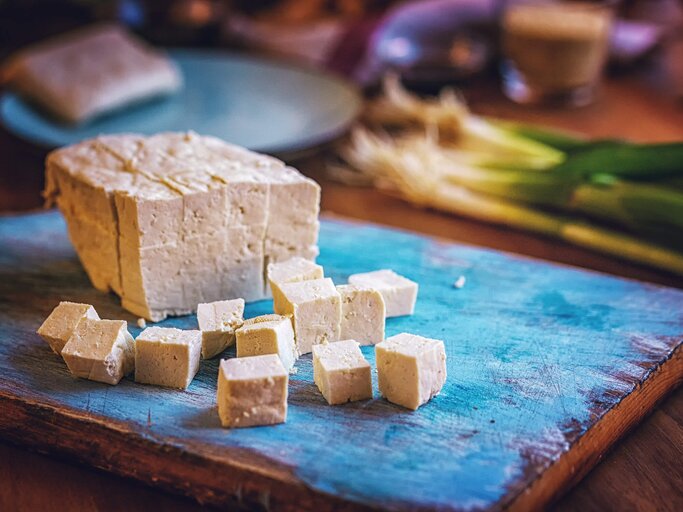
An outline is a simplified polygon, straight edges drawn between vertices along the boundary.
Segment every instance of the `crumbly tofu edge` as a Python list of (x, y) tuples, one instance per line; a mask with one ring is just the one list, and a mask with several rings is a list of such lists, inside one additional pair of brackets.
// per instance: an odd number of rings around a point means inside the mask
[[(112, 385), (118, 384), (122, 378), (133, 371), (135, 363), (134, 354), (134, 340), (127, 328), (127, 322), (95, 319), (90, 319), (95, 326), (103, 322), (111, 323), (115, 322), (121, 324), (112, 343), (109, 351), (104, 358), (91, 357), (83, 356), (72, 344), (77, 346), (76, 335), (72, 336), (62, 352), (62, 356), (70, 371), (74, 376)], [(88, 328), (83, 322), (79, 322), (78, 327)]]
[[(79, 322), (84, 318), (98, 319), (100, 318), (93, 306), (88, 304), (74, 303), (66, 301), (61, 301), (46, 318), (36, 332), (50, 347), (55, 354), (60, 355), (70, 336), (77, 327)], [(52, 323), (60, 319), (55, 317), (60, 314), (60, 310), (66, 308), (73, 309), (74, 305), (78, 309), (83, 310), (79, 318), (70, 329), (66, 325), (66, 331), (64, 334), (56, 333), (52, 327)]]
[[(217, 356), (230, 346), (235, 345), (235, 332), (244, 322), (244, 312), (245, 300), (240, 298), (226, 301), (219, 301), (208, 303), (198, 304), (197, 309), (197, 318), (202, 337), (202, 349), (201, 351), (202, 359), (209, 359)], [(230, 311), (231, 319), (222, 325), (214, 326), (215, 317), (219, 314), (216, 309), (221, 306), (230, 307)], [(207, 317), (208, 325), (204, 325), (203, 310), (207, 310)], [(213, 321), (209, 316), (213, 315)]]

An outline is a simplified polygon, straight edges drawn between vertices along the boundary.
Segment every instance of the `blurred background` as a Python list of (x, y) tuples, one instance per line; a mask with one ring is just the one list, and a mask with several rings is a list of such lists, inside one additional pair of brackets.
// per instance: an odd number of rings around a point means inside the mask
[[(322, 210), (498, 248), (672, 284), (683, 284), (683, 215), (682, 142), (683, 138), (683, 0), (606, 0), (575, 2), (531, 0), (0, 0), (0, 62), (26, 46), (96, 22), (116, 22), (181, 63), (185, 89), (167, 100), (120, 111), (77, 126), (61, 124), (26, 102), (4, 82), (0, 99), (0, 153), (5, 158), (0, 176), (0, 210), (17, 212), (42, 206), (43, 159), (50, 148), (109, 131), (153, 131), (192, 129), (282, 157), (323, 184)], [(539, 183), (534, 168), (553, 169), (577, 148), (598, 152), (584, 161), (584, 182), (569, 185), (556, 168), (549, 181)], [(372, 159), (385, 150), (396, 157), (392, 170), (411, 173), (399, 155), (420, 156), (421, 173), (404, 191)], [(445, 173), (450, 186), (457, 185), (448, 197), (419, 189), (421, 184), (443, 170), (443, 158), (452, 156), (457, 149), (462, 174)], [(638, 148), (624, 173), (619, 167), (606, 174), (602, 166), (623, 148), (619, 141), (670, 145)], [(381, 84), (387, 76), (395, 77), (393, 92)], [(461, 132), (464, 125), (477, 140), (473, 146)], [(514, 121), (523, 125), (504, 128), (494, 120)], [(446, 87), (454, 87), (439, 100), (432, 98)], [(528, 146), (529, 138), (552, 147)], [(558, 131), (531, 133), (530, 126)], [(656, 162), (667, 164), (652, 173)]]
[[(498, 16), (507, 3), (503, 0), (296, 0), (0, 0), (0, 57), (33, 42), (97, 21), (118, 21), (155, 45), (233, 49), (275, 56), (338, 72), (369, 86), (383, 67), (398, 68), (424, 87), (436, 87), (441, 82), (471, 83), (478, 79), (494, 79), (499, 69), (495, 61), (500, 57)], [(614, 3), (617, 19), (610, 46), (609, 67), (611, 73), (628, 73), (664, 60), (663, 88), (667, 84), (674, 93), (681, 94), (680, 64), (683, 60), (680, 47), (683, 36), (683, 3), (677, 0), (625, 0)]]

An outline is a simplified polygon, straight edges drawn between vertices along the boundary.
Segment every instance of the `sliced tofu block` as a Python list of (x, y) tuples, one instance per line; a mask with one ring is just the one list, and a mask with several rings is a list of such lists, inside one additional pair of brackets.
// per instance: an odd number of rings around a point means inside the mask
[(385, 304), (382, 294), (377, 290), (370, 288), (353, 285), (338, 285), (337, 289), (341, 296), (342, 312), (340, 331), (340, 338), (345, 339), (352, 339), (357, 341), (362, 345), (373, 345), (380, 342), (384, 339), (385, 325)]
[(269, 219), (268, 228), (266, 232), (266, 247), (277, 253), (283, 252), (284, 248), (302, 248), (316, 245), (318, 241), (318, 235), (320, 225), (318, 219), (303, 223), (282, 223), (281, 219)]
[(135, 340), (135, 381), (139, 383), (148, 384), (179, 389), (186, 389), (190, 384), (199, 369), (200, 355), (202, 346), (201, 332), (197, 330), (181, 330), (173, 328), (153, 327), (147, 327)]
[(115, 234), (105, 230), (84, 218), (74, 217), (66, 213), (68, 232), (70, 240), (91, 282), (96, 289), (106, 292), (110, 290), (121, 292), (121, 287), (117, 239)]
[(162, 320), (168, 312), (188, 313), (195, 309), (196, 304), (190, 305), (185, 302), (184, 291), (184, 275), (181, 271), (181, 249), (176, 244), (152, 247), (139, 248), (129, 244), (120, 239), (119, 247), (122, 291), (122, 305), (131, 312), (153, 321)]
[(341, 298), (330, 278), (325, 278), (289, 283), (284, 283), (279, 286), (283, 296), (284, 314), (292, 315), (298, 353), (301, 355), (311, 353), (313, 345), (335, 341), (339, 340), (341, 316)]
[(163, 246), (176, 243), (181, 239), (184, 216), (183, 205), (183, 197), (177, 192), (161, 184), (149, 183), (144, 186), (147, 192), (144, 196), (137, 194), (135, 190), (116, 191), (113, 195), (118, 217), (118, 233), (123, 243), (140, 248)]
[(270, 354), (277, 354), (280, 358), (285, 369), (290, 370), (293, 366), (298, 357), (292, 325), (290, 317), (286, 316), (272, 317), (275, 315), (264, 315), (268, 317), (261, 320), (257, 318), (236, 330), (236, 351), (237, 357), (245, 357)]
[(387, 317), (393, 317), (413, 314), (418, 291), (418, 284), (398, 274), (391, 270), (380, 270), (371, 272), (355, 274), (349, 277), (349, 284), (374, 288), (382, 293), (385, 304)]
[(245, 427), (285, 423), (287, 414), (288, 373), (277, 354), (222, 360), (220, 364), (217, 389), (217, 401), (220, 420), (223, 427)]
[[(137, 176), (126, 171), (125, 161), (105, 149), (102, 144), (86, 141), (71, 146), (65, 151), (55, 151), (49, 154), (46, 161), (46, 182), (45, 195), (48, 205), (57, 203), (61, 210), (74, 216), (88, 219), (102, 228), (115, 234), (117, 230), (117, 210), (111, 190), (134, 190), (140, 180)], [(138, 144), (140, 137), (120, 135), (117, 139), (123, 144), (134, 147)]]
[(265, 284), (265, 262), (263, 248), (263, 239), (265, 235), (265, 225), (258, 224), (252, 226), (233, 228), (229, 228), (226, 235), (224, 252), (218, 261), (218, 272), (222, 276), (221, 285), (222, 298), (244, 298), (247, 303), (265, 298), (263, 291)]
[(60, 355), (65, 345), (75, 330), (79, 322), (84, 318), (99, 319), (99, 316), (92, 305), (62, 301), (51, 313), (46, 319), (40, 327), (37, 332), (48, 344), (53, 351)]
[(138, 304), (123, 297), (121, 304), (123, 308), (140, 317), (152, 320), (154, 322), (158, 322), (169, 316), (176, 316), (187, 315), (193, 312), (195, 308), (177, 307), (173, 307), (161, 309), (150, 310), (146, 304)]
[(310, 261), (314, 261), (319, 256), (319, 249), (317, 245), (303, 246), (294, 246), (284, 243), (285, 244), (272, 240), (266, 239), (264, 243), (264, 253), (267, 263), (277, 263), (285, 261), (298, 256)]
[(227, 204), (226, 189), (218, 184), (212, 184), (204, 190), (183, 195), (183, 216), (182, 220), (183, 234), (185, 238), (212, 235), (224, 232), (229, 225), (228, 220), (229, 216)]
[(212, 266), (208, 263), (194, 267), (189, 267), (181, 268), (180, 275), (180, 280), (182, 281), (183, 299), (183, 304), (194, 303), (195, 305), (190, 311), (196, 310), (196, 304), (214, 302), (226, 298), (231, 299), (235, 298), (231, 292), (229, 295), (222, 293), (223, 281)]
[(227, 226), (252, 226), (261, 225), (266, 226), (268, 221), (268, 211), (267, 207), (269, 195), (269, 184), (252, 180), (250, 176), (241, 174), (231, 175), (221, 174), (220, 178), (226, 185)]
[(135, 134), (103, 136), (51, 152), (47, 160), (45, 195), (49, 203), (56, 203), (64, 213), (75, 248), (94, 286), (101, 290), (112, 290), (119, 295), (125, 308), (146, 319), (158, 321), (169, 315), (185, 314), (195, 311), (197, 304), (242, 297), (247, 302), (263, 299), (269, 295), (265, 279), (267, 263), (281, 261), (297, 256), (313, 259), (317, 254), (319, 186), (278, 160), (231, 145), (212, 137), (203, 137), (193, 133), (163, 133), (148, 137)]
[(317, 221), (320, 199), (320, 186), (313, 180), (302, 175), (291, 167), (258, 166), (256, 170), (263, 180), (270, 183), (269, 212), (270, 224), (276, 232), (280, 227), (296, 224), (304, 224)]
[(313, 346), (313, 358), (314, 380), (321, 393), (330, 405), (342, 404), (348, 402), (368, 399), (372, 398), (371, 366), (364, 358), (360, 350), (359, 345), (355, 340), (344, 340), (327, 344)]
[(231, 298), (243, 297), (246, 302), (252, 302), (266, 298), (263, 292), (264, 280), (264, 274), (263, 267), (264, 261), (262, 257), (257, 257), (249, 259), (233, 262), (229, 271), (223, 272), (221, 280), (221, 296)]
[(229, 228), (220, 236), (206, 235), (185, 239), (181, 243), (150, 247), (138, 248), (123, 242), (119, 245), (125, 306), (137, 314), (156, 321), (163, 319), (166, 313), (183, 314), (193, 311), (198, 303), (211, 302), (224, 298), (243, 298), (248, 301), (262, 298), (263, 272), (262, 239), (264, 227), (248, 228)]
[(407, 333), (401, 333), (375, 345), (376, 361), (380, 393), (391, 402), (409, 409), (415, 410), (438, 394), (444, 385), (446, 378), (446, 357), (444, 343), (440, 340), (431, 339)]
[(279, 286), (285, 283), (298, 282), (306, 280), (320, 279), (324, 278), (323, 267), (311, 261), (301, 257), (294, 257), (282, 262), (274, 263), (269, 263), (267, 267), (267, 277), (271, 288), (273, 299), (273, 308), (276, 314), (283, 314), (285, 307), (285, 300)]
[(122, 378), (133, 370), (135, 362), (134, 347), (134, 341), (127, 329), (127, 322), (118, 320), (104, 320), (84, 318), (78, 324), (72, 335), (62, 351), (62, 356), (72, 374), (78, 377), (114, 385), (118, 383)]
[(202, 358), (206, 359), (211, 358), (219, 354), (226, 348), (235, 343), (235, 330), (240, 327), (243, 322), (243, 317), (245, 302), (242, 298), (233, 300), (219, 301), (197, 304), (197, 318), (199, 327), (202, 334)]

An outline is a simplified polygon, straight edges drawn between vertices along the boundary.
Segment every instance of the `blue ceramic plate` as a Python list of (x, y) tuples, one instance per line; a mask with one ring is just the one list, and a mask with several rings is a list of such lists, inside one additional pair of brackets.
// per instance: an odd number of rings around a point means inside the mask
[(44, 146), (57, 147), (102, 134), (125, 132), (151, 134), (163, 131), (180, 131), (193, 130), (201, 134), (212, 135), (254, 150), (266, 152), (288, 152), (304, 149), (327, 141), (343, 133), (358, 113), (361, 103), (360, 95), (351, 85), (332, 76), (279, 63), (218, 52), (186, 50), (176, 50), (169, 53), (182, 69), (186, 85), (180, 92), (170, 97), (160, 98), (128, 107), (80, 126), (68, 126), (50, 118), (11, 92), (5, 93), (0, 99), (0, 118), (5, 126), (16, 135)]

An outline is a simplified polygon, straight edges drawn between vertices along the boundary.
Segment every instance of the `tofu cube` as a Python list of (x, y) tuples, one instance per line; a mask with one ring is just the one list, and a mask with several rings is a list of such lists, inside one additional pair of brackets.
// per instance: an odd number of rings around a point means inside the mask
[(311, 353), (313, 345), (329, 342), (338, 341), (340, 336), (341, 308), (341, 298), (330, 278), (284, 283), (280, 285), (284, 301), (284, 314), (292, 315), (298, 353), (301, 355)]
[(384, 339), (385, 327), (385, 303), (382, 295), (378, 290), (354, 285), (338, 285), (337, 289), (341, 296), (342, 312), (340, 331), (340, 338), (357, 340), (362, 345), (373, 345), (380, 342)]
[(286, 307), (285, 300), (279, 285), (286, 283), (298, 282), (306, 280), (322, 279), (324, 276), (323, 267), (311, 261), (301, 257), (295, 257), (282, 262), (268, 264), (267, 269), (267, 275), (270, 285), (273, 297), (273, 309), (276, 314), (284, 314)]
[(354, 340), (345, 340), (322, 345), (314, 345), (313, 350), (313, 359), (314, 381), (326, 400), (331, 405), (342, 404), (348, 402), (368, 399), (372, 398), (371, 368), (361, 352), (358, 343)]
[(64, 347), (61, 354), (72, 374), (78, 377), (114, 385), (118, 383), (122, 378), (133, 370), (135, 362), (134, 347), (134, 341), (127, 329), (127, 322), (119, 320), (106, 320), (92, 319), (86, 317), (79, 322), (69, 340)]
[(135, 340), (135, 382), (179, 389), (186, 389), (190, 384), (198, 370), (202, 345), (201, 332), (197, 330), (182, 330), (173, 328), (153, 327), (147, 327)]
[(37, 332), (48, 344), (56, 354), (60, 354), (79, 323), (83, 318), (98, 319), (100, 318), (92, 305), (62, 301), (51, 313), (39, 328)]
[(236, 351), (237, 357), (245, 357), (272, 354), (278, 355), (285, 369), (290, 370), (298, 357), (291, 320), (289, 316), (278, 316), (273, 319), (273, 315), (266, 315), (262, 322), (258, 317), (236, 330)]
[(204, 359), (213, 358), (235, 342), (235, 330), (242, 325), (245, 302), (242, 298), (233, 300), (219, 301), (208, 303), (202, 303), (197, 306), (197, 318), (202, 337), (202, 349), (201, 354)]
[(380, 393), (391, 402), (413, 410), (424, 404), (439, 393), (445, 382), (447, 373), (445, 348), (443, 341), (423, 337), (407, 333), (403, 333), (389, 338), (375, 346), (378, 381)]
[(397, 274), (391, 270), (380, 270), (371, 272), (355, 274), (349, 277), (349, 284), (373, 288), (379, 291), (383, 296), (385, 304), (387, 317), (393, 317), (413, 314), (418, 291), (418, 284), (404, 277)]
[(217, 392), (218, 411), (221, 423), (224, 427), (244, 427), (285, 423), (287, 414), (288, 374), (277, 354), (230, 359), (221, 361), (219, 370)]

